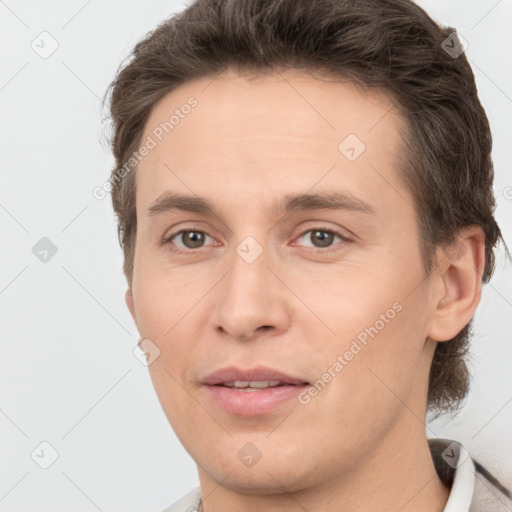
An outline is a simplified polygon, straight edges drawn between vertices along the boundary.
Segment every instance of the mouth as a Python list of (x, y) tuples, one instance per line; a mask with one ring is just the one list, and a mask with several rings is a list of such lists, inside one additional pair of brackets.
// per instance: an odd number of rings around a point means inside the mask
[(297, 386), (308, 385), (308, 382), (304, 382), (300, 384), (294, 384), (280, 381), (276, 380), (268, 380), (266, 381), (238, 381), (226, 382), (220, 383), (215, 385), (229, 388), (238, 391), (256, 391), (265, 389), (272, 388), (287, 386)]
[(229, 367), (214, 372), (205, 378), (202, 383), (207, 392), (208, 398), (218, 407), (229, 413), (240, 416), (255, 416), (269, 414), (281, 408), (287, 402), (296, 396), (310, 385), (308, 381), (288, 375), (278, 370), (262, 367), (243, 370), (233, 367)]
[(269, 367), (261, 366), (245, 369), (233, 366), (229, 366), (215, 371), (209, 374), (202, 380), (202, 384), (209, 385), (224, 385), (228, 387), (235, 387), (244, 388), (248, 386), (262, 388), (281, 385), (299, 385), (308, 384), (307, 380), (293, 376), (279, 370)]

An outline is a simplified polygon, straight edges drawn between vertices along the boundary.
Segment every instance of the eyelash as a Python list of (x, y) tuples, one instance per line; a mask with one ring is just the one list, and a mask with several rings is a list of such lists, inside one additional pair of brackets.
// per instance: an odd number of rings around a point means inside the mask
[[(332, 234), (339, 237), (346, 245), (352, 242), (352, 241), (337, 231), (331, 229), (320, 227), (316, 227), (304, 231), (296, 238), (301, 239), (306, 233), (317, 231)], [(190, 228), (188, 229), (181, 230), (170, 235), (163, 240), (163, 245), (169, 244), (172, 245), (172, 240), (181, 234), (189, 232), (200, 233), (209, 236), (207, 232), (199, 229)], [(171, 251), (180, 254), (189, 254), (198, 251), (204, 247), (201, 247), (197, 249), (185, 249), (187, 250), (172, 248)], [(332, 252), (332, 245), (326, 248), (316, 247), (310, 247), (311, 250), (317, 250), (314, 252)]]

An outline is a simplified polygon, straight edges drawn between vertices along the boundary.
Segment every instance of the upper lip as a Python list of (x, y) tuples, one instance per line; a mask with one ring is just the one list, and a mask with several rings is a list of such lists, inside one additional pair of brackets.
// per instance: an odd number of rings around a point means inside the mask
[(233, 366), (229, 366), (217, 370), (209, 374), (204, 378), (202, 383), (208, 385), (215, 385), (228, 382), (241, 381), (263, 381), (274, 380), (279, 381), (285, 384), (299, 385), (308, 383), (303, 379), (294, 377), (275, 369), (269, 367), (261, 366), (251, 368), (243, 369)]

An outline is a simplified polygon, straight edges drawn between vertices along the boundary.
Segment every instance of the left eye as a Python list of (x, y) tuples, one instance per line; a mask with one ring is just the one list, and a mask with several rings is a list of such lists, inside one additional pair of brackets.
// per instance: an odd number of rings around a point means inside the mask
[(313, 247), (318, 248), (325, 248), (331, 246), (333, 241), (335, 237), (338, 237), (341, 241), (348, 242), (350, 241), (340, 233), (334, 231), (321, 228), (316, 228), (304, 232), (298, 239), (305, 237), (309, 232), (310, 234), (308, 238), (313, 244), (317, 243), (320, 245), (313, 245)]
[[(179, 252), (190, 252), (191, 250), (200, 248), (205, 242), (207, 238), (213, 238), (203, 231), (195, 230), (182, 230), (168, 237), (163, 243), (171, 243), (182, 248), (176, 251)], [(317, 228), (308, 230), (298, 237), (298, 239), (304, 238), (310, 232), (309, 239), (314, 245), (312, 246), (321, 249), (331, 246), (335, 237), (338, 237), (340, 240), (348, 243), (350, 241), (340, 233), (327, 229)], [(175, 239), (181, 240), (182, 244), (181, 246), (172, 241)]]

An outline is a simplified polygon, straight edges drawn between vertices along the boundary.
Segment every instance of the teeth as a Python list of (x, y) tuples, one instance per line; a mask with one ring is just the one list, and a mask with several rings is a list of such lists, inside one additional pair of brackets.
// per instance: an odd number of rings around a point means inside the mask
[(273, 387), (277, 386), (281, 384), (281, 382), (276, 380), (271, 380), (267, 381), (240, 381), (226, 382), (222, 384), (227, 387), (242, 388), (262, 388)]

